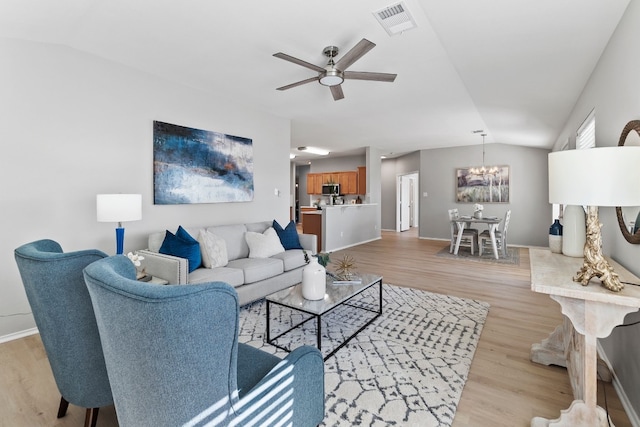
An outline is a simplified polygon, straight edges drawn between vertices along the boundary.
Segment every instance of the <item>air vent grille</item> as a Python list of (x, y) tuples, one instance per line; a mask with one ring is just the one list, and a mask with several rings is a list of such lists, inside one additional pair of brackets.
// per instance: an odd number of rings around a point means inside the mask
[(395, 35), (416, 27), (416, 24), (411, 14), (404, 3), (405, 2), (400, 2), (386, 7), (373, 13), (376, 18), (389, 35)]

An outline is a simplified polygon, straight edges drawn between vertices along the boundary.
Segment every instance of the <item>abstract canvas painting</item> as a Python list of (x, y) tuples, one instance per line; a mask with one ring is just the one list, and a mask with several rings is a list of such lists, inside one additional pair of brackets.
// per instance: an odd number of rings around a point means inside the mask
[(508, 203), (510, 191), (510, 179), (508, 166), (493, 166), (485, 168), (462, 168), (456, 169), (456, 202), (481, 203)]
[(236, 202), (244, 202), (253, 200), (253, 148), (252, 139), (192, 128), (162, 122), (154, 121), (153, 128), (154, 180), (154, 204), (178, 204)]

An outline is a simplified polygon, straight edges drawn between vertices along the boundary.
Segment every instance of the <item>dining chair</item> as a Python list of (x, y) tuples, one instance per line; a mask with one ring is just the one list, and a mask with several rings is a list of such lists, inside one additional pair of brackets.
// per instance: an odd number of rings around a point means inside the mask
[[(496, 230), (495, 233), (496, 244), (498, 251), (502, 253), (502, 257), (506, 259), (507, 253), (507, 233), (511, 214), (511, 210), (508, 210), (506, 213), (502, 229), (500, 230)], [(484, 247), (492, 248), (491, 239), (490, 235), (489, 230), (484, 230), (479, 236), (480, 242), (479, 255), (482, 255)]]
[[(58, 389), (61, 395), (57, 418), (65, 416), (69, 403), (86, 408), (85, 427), (95, 427), (97, 420), (99, 408), (112, 405), (113, 399), (97, 325), (92, 304), (83, 278), (83, 269), (90, 264), (108, 256), (104, 253), (93, 249), (68, 252), (64, 252), (59, 244), (53, 240), (45, 239), (25, 244), (15, 249), (15, 258), (29, 303)], [(46, 424), (53, 425), (52, 421)]]
[[(478, 246), (478, 230), (474, 228), (467, 228), (465, 227), (463, 231), (462, 238), (460, 242), (460, 247), (470, 247), (472, 256), (475, 252), (475, 250)], [(459, 218), (459, 213), (457, 208), (448, 210), (450, 225), (451, 234), (450, 253), (453, 253), (454, 251), (458, 233), (458, 228), (457, 223), (454, 221)]]

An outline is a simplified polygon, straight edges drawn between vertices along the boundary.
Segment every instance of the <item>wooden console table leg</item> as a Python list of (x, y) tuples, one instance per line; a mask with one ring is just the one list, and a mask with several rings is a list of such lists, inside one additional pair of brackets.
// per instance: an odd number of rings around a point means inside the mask
[[(574, 330), (569, 319), (565, 316), (562, 325), (557, 326), (555, 330), (545, 339), (540, 342), (532, 345), (530, 355), (530, 360), (535, 363), (541, 364), (547, 366), (553, 365), (567, 368), (565, 345), (565, 335), (570, 336)], [(606, 364), (602, 359), (597, 358), (597, 375), (600, 380), (610, 383), (612, 380), (612, 376), (611, 372)]]
[(564, 332), (566, 328), (565, 322), (571, 322), (565, 317), (562, 325), (557, 326), (555, 330), (545, 339), (540, 343), (533, 344), (531, 348), (530, 359), (532, 362), (548, 366), (551, 365), (566, 367), (566, 363), (564, 337)]
[(596, 301), (587, 301), (580, 299), (554, 295), (550, 296), (562, 306), (562, 313), (566, 316), (561, 332), (558, 327), (551, 336), (540, 345), (545, 351), (539, 349), (534, 353), (532, 348), (532, 358), (544, 358), (546, 351), (558, 347), (561, 335), (566, 358), (566, 364), (569, 374), (575, 399), (567, 410), (561, 411), (560, 417), (554, 420), (550, 420), (538, 417), (532, 419), (531, 427), (551, 426), (556, 427), (614, 427), (608, 421), (606, 413), (601, 407), (597, 406), (597, 338), (602, 338), (608, 336), (614, 327), (622, 323), (626, 314), (637, 311), (635, 307), (622, 306)]

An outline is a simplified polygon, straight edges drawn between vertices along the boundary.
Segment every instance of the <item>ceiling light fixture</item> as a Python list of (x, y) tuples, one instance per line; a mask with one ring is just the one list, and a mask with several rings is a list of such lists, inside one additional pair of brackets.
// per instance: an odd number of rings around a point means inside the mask
[(297, 156), (295, 154), (291, 154), (290, 152), (290, 159), (293, 159)]
[[(499, 171), (499, 168), (495, 166), (487, 168), (485, 166), (485, 141), (486, 133), (482, 133), (482, 167), (478, 168), (469, 168), (469, 172), (476, 175), (482, 175), (484, 179), (484, 177), (496, 175)], [(473, 133), (485, 132), (483, 130), (473, 131)]]
[(344, 82), (343, 73), (333, 68), (334, 67), (327, 66), (325, 73), (319, 80), (319, 84), (330, 87), (339, 85)]
[(309, 147), (301, 146), (303, 147), (298, 147), (298, 150), (307, 153), (319, 155), (328, 155), (330, 152), (327, 150), (322, 149), (314, 147)]

